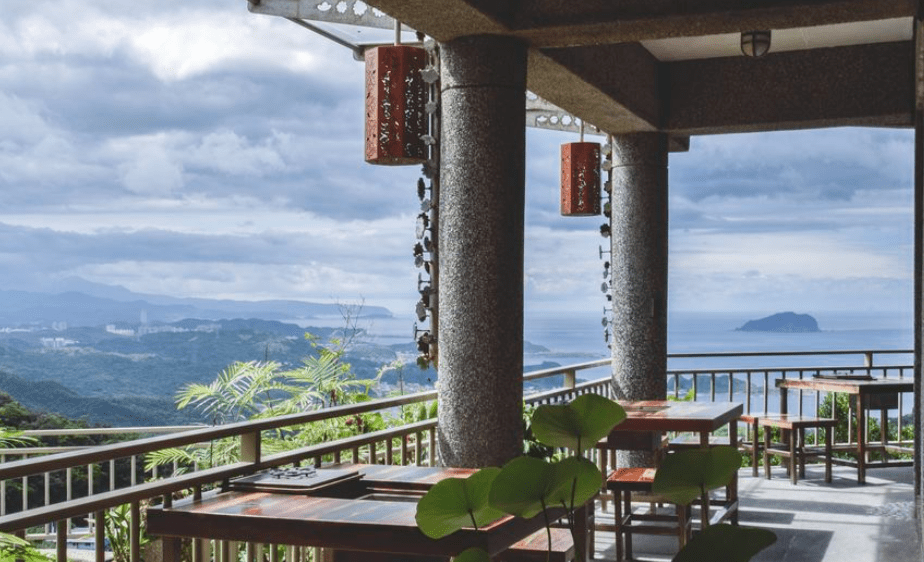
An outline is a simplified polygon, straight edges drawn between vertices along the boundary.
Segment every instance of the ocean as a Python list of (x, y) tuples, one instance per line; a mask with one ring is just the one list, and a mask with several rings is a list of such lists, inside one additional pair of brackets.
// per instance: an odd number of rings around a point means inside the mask
[[(765, 317), (768, 313), (727, 312), (715, 313), (676, 312), (671, 314), (668, 324), (668, 353), (689, 353), (869, 350), (913, 350), (913, 325), (910, 313), (868, 312), (838, 312), (812, 313), (822, 331), (814, 333), (776, 333), (735, 331), (746, 321)], [(601, 316), (573, 314), (527, 313), (524, 323), (524, 340), (540, 349), (525, 345), (524, 362), (526, 371), (544, 364), (570, 365), (609, 357), (609, 351), (604, 340)], [(840, 367), (861, 366), (865, 363), (863, 354), (782, 357), (668, 358), (668, 369), (759, 368), (794, 366), (817, 367)], [(359, 326), (366, 329), (370, 340), (381, 345), (411, 342), (414, 318), (364, 319)], [(911, 353), (878, 355), (874, 357), (874, 365), (910, 365), (914, 361)], [(609, 367), (579, 373), (579, 378), (591, 379), (607, 376)], [(737, 392), (733, 399), (743, 401), (745, 397)], [(910, 396), (905, 398), (907, 404), (912, 404)], [(770, 399), (771, 405), (779, 402), (775, 399)]]
[[(876, 350), (911, 350), (913, 346), (913, 328), (911, 314), (880, 312), (845, 312), (813, 313), (822, 331), (815, 333), (784, 333), (744, 332), (734, 330), (749, 320), (760, 318), (768, 314), (739, 312), (731, 313), (676, 312), (670, 315), (668, 326), (668, 353), (766, 352), (783, 351)], [(523, 364), (527, 366), (551, 362), (565, 365), (609, 357), (600, 315), (586, 314), (534, 313), (526, 315), (524, 323), (524, 341), (546, 350), (534, 350), (527, 344)], [(361, 319), (359, 326), (367, 331), (367, 337), (374, 343), (386, 345), (412, 342), (414, 318), (397, 316), (392, 318)], [(728, 359), (707, 358), (671, 359), (668, 368), (755, 367), (768, 366), (766, 358), (740, 357)], [(792, 361), (791, 365), (805, 365), (822, 361), (817, 366), (863, 364), (863, 356), (855, 355), (848, 357), (829, 356), (782, 358), (773, 358), (774, 365), (786, 365), (785, 361)], [(876, 359), (893, 364), (911, 364), (912, 356), (903, 354), (882, 356)]]

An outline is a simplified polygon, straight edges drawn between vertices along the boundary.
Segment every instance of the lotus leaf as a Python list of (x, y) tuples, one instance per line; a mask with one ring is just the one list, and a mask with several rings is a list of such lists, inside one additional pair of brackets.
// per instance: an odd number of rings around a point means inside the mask
[(532, 430), (537, 440), (544, 444), (554, 447), (562, 447), (581, 452), (595, 446), (598, 441), (609, 434), (613, 427), (622, 422), (627, 415), (621, 406), (609, 399), (595, 394), (585, 394), (564, 405), (543, 405), (538, 407), (532, 416)]
[(728, 446), (715, 447), (689, 450), (667, 455), (658, 469), (652, 487), (653, 492), (664, 496), (676, 503), (686, 505), (709, 490), (727, 485), (741, 465), (741, 455), (736, 448)]
[(421, 499), (417, 504), (416, 521), (422, 532), (430, 538), (442, 538), (464, 527), (481, 527), (498, 519), (505, 514), (489, 506), (488, 495), (493, 481), (500, 472), (499, 468), (490, 467), (479, 470), (466, 479), (456, 478), (445, 479), (435, 484)]

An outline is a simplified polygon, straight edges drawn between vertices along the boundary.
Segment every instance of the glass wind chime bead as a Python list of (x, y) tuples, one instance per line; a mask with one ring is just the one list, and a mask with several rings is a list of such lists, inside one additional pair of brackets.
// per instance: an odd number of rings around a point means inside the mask
[(427, 52), (422, 48), (404, 45), (390, 45), (368, 49), (365, 54), (365, 105), (365, 161), (380, 165), (396, 165), (423, 164), (427, 159), (427, 147), (424, 137), (427, 133), (427, 117), (426, 110), (428, 87), (421, 74), (427, 63)]
[(601, 213), (600, 144), (588, 142), (565, 143), (561, 147), (561, 216), (595, 216)]

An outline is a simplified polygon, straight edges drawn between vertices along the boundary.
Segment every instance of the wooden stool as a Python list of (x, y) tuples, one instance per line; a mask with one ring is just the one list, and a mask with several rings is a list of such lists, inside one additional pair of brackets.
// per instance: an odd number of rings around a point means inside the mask
[(544, 528), (521, 540), (513, 545), (498, 556), (499, 562), (550, 562), (572, 562), (575, 558), (575, 549), (570, 530), (563, 528), (554, 527), (550, 529), (552, 541), (551, 555), (549, 552), (547, 532)]
[(653, 496), (651, 491), (656, 469), (650, 468), (622, 468), (614, 471), (607, 479), (606, 487), (614, 492), (614, 511), (616, 550), (616, 562), (632, 558), (632, 533), (663, 535), (674, 535), (678, 537), (679, 549), (683, 547), (692, 536), (692, 526), (691, 507), (676, 504), (675, 515), (658, 514), (654, 508), (648, 513), (632, 513), (632, 491), (649, 495), (642, 500), (649, 503), (671, 503), (659, 496)]
[(752, 475), (757, 478), (758, 474), (759, 457), (761, 450), (761, 440), (759, 436), (759, 416), (755, 414), (744, 414), (739, 417), (739, 421), (744, 422), (747, 426), (745, 437), (740, 443), (739, 448), (750, 455), (752, 467)]
[[(770, 416), (759, 417), (758, 423), (764, 430), (764, 466), (766, 478), (770, 479), (771, 475), (770, 466), (770, 455), (777, 455), (789, 459), (788, 470), (793, 486), (797, 483), (798, 477), (805, 478), (805, 456), (812, 456), (817, 457), (822, 455), (819, 449), (807, 449), (804, 442), (806, 428), (822, 428), (825, 432), (825, 442), (823, 455), (825, 466), (825, 481), (830, 483), (832, 476), (831, 452), (832, 430), (836, 423), (834, 418), (821, 418), (783, 414), (777, 414)], [(771, 443), (771, 433), (773, 427), (783, 430), (783, 442), (779, 447)], [(798, 473), (796, 468), (798, 458)]]

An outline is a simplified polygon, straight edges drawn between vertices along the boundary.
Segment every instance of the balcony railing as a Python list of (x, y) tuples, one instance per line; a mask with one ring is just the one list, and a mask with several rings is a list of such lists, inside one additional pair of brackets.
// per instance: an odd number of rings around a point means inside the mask
[[(67, 540), (84, 536), (72, 526), (72, 519), (85, 518), (93, 522), (92, 535), (97, 561), (103, 561), (106, 547), (105, 520), (108, 509), (130, 505), (130, 561), (141, 560), (142, 504), (170, 504), (178, 495), (189, 494), (199, 498), (204, 490), (226, 484), (229, 479), (273, 467), (348, 461), (366, 463), (436, 465), (436, 418), (268, 455), (262, 454), (263, 433), (278, 430), (297, 430), (299, 426), (367, 413), (386, 412), (405, 406), (437, 399), (436, 390), (272, 418), (210, 427), (129, 428), (31, 431), (32, 436), (105, 434), (149, 436), (110, 445), (74, 449), (41, 447), (9, 449), (0, 455), (0, 531), (27, 534), (30, 538), (55, 540), (59, 562), (66, 561)], [(863, 350), (855, 351), (704, 354), (670, 354), (670, 362), (697, 359), (717, 362), (756, 356), (769, 362), (801, 356), (836, 357), (843, 365), (804, 367), (778, 366), (760, 367), (672, 368), (667, 372), (669, 392), (679, 399), (690, 391), (695, 400), (727, 400), (743, 402), (747, 413), (774, 411), (775, 380), (841, 372), (864, 373), (883, 378), (913, 377), (913, 365), (874, 364), (874, 359), (886, 355), (912, 355), (909, 350)], [(589, 392), (610, 396), (609, 359), (577, 364), (524, 374), (525, 383), (562, 375), (563, 386), (525, 396), (527, 404), (556, 403)], [(148, 454), (176, 447), (203, 446), (228, 438), (237, 439), (239, 461), (206, 468), (175, 466), (143, 472), (138, 463)], [(109, 485), (95, 489), (92, 476), (78, 493), (75, 489), (77, 470), (92, 475), (109, 471)], [(63, 476), (67, 494), (64, 500), (53, 504), (49, 493), (52, 475)], [(14, 512), (6, 506), (6, 491), (11, 486), (22, 487), (22, 509)], [(210, 560), (210, 545), (198, 540), (192, 550), (193, 562)], [(817, 408), (822, 399), (817, 395), (798, 398), (799, 410)], [(118, 488), (115, 476), (119, 466), (127, 466), (131, 477), (128, 485)], [(906, 402), (913, 405), (912, 400), (901, 400), (895, 416), (900, 436)], [(30, 484), (43, 481), (44, 498), (38, 499), (28, 493)], [(241, 545), (223, 545), (213, 551), (220, 554)], [(248, 560), (254, 560), (256, 545), (248, 545)], [(288, 559), (294, 562), (296, 553), (290, 550)], [(270, 549), (272, 562), (278, 550)], [(857, 365), (849, 364), (856, 356)]]

